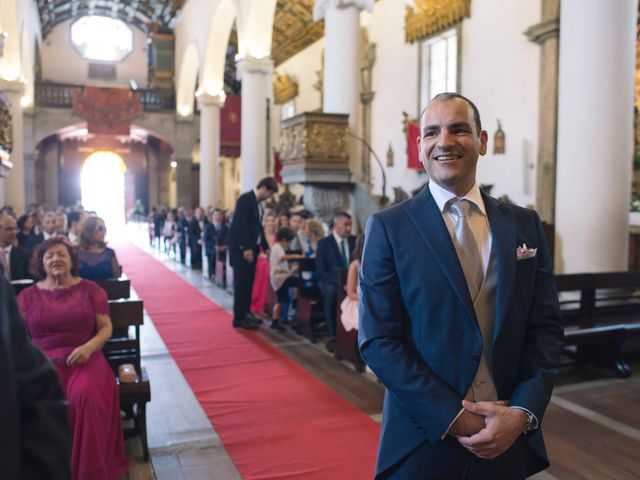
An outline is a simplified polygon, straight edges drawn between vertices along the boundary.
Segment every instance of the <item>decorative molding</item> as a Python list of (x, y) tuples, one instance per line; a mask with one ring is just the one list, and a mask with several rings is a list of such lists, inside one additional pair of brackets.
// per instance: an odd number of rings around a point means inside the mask
[(312, 12), (314, 0), (278, 0), (277, 2), (273, 25), (271, 54), (275, 65), (279, 65), (324, 36), (324, 21), (314, 21)]
[(198, 108), (201, 110), (205, 107), (210, 106), (214, 106), (220, 108), (224, 107), (225, 102), (226, 98), (226, 94), (222, 91), (214, 95), (207, 93), (196, 93), (196, 96), (198, 104)]
[(13, 133), (12, 116), (8, 105), (0, 96), (0, 152), (4, 152), (7, 154), (11, 153), (13, 145)]
[(250, 56), (239, 58), (236, 63), (237, 68), (236, 75), (240, 81), (245, 74), (256, 74), (271, 75), (273, 68), (273, 62), (271, 57), (257, 58)]
[(291, 76), (287, 75), (281, 75), (277, 74), (273, 86), (273, 91), (275, 104), (283, 104), (298, 96), (299, 90), (298, 83), (293, 80)]
[(314, 20), (320, 20), (325, 18), (326, 14), (329, 9), (345, 9), (350, 7), (354, 7), (359, 10), (365, 10), (371, 12), (373, 8), (373, 0), (316, 0), (314, 3), (313, 16)]
[(471, 0), (415, 0), (415, 7), (406, 6), (405, 23), (405, 42), (410, 43), (424, 39), (435, 34), (440, 33), (454, 26), (470, 16), (471, 4)]
[(20, 81), (13, 80), (0, 79), (0, 91), (7, 93), (12, 93), (19, 94), (20, 96), (24, 95), (26, 87), (24, 83)]
[(544, 44), (549, 38), (559, 37), (560, 29), (560, 18), (555, 18), (553, 19), (545, 20), (528, 28), (524, 33), (528, 40), (529, 40), (540, 45)]

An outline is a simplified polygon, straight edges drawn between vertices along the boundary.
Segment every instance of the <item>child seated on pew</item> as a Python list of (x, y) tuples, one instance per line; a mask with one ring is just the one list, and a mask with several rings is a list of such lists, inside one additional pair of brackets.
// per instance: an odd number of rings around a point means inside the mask
[(359, 275), (360, 265), (364, 243), (364, 234), (360, 234), (357, 239), (355, 247), (352, 256), (352, 260), (349, 266), (347, 280), (345, 288), (347, 294), (340, 306), (341, 311), (341, 315), (340, 319), (344, 327), (345, 331), (357, 330), (359, 318), (358, 307), (359, 295), (358, 291), (359, 285)]
[(272, 312), (272, 319), (270, 327), (273, 329), (284, 330), (281, 320), (283, 304), (287, 304), (289, 300), (289, 289), (298, 286), (299, 280), (296, 274), (298, 269), (298, 264), (289, 265), (289, 260), (295, 260), (303, 257), (302, 255), (286, 254), (285, 252), (289, 247), (296, 235), (290, 227), (280, 227), (276, 233), (276, 243), (272, 244), (269, 260), (269, 274), (271, 286), (275, 290), (277, 299)]

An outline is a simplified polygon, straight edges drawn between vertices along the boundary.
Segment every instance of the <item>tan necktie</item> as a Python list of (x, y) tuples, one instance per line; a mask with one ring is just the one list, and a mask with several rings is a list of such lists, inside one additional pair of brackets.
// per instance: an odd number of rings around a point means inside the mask
[(8, 254), (8, 249), (2, 248), (0, 246), (0, 263), (2, 266), (5, 278), (10, 281), (11, 280), (10, 275), (9, 267)]
[(450, 208), (456, 219), (454, 239), (456, 243), (459, 260), (461, 264), (469, 290), (472, 300), (475, 300), (483, 281), (483, 273), (482, 260), (479, 249), (468, 222), (468, 217), (470, 212), (471, 204), (468, 200), (462, 199), (454, 199), (450, 204)]

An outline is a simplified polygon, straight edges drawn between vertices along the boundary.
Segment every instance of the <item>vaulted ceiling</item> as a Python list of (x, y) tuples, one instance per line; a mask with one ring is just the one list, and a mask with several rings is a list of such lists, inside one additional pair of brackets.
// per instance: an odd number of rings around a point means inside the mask
[(324, 21), (313, 21), (313, 8), (314, 0), (278, 0), (275, 14), (272, 41), (272, 57), (276, 66), (324, 36)]
[(67, 20), (87, 15), (99, 15), (117, 18), (134, 25), (148, 33), (155, 31), (163, 27), (171, 27), (173, 21), (186, 0), (37, 0), (42, 26), (42, 34), (44, 38), (58, 24)]

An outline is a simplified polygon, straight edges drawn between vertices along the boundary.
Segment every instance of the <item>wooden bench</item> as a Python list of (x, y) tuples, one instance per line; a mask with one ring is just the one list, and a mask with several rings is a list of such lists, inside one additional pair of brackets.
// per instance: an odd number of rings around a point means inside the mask
[(339, 281), (337, 297), (336, 314), (336, 343), (334, 352), (334, 356), (339, 360), (348, 360), (353, 364), (356, 371), (362, 373), (365, 369), (365, 364), (360, 354), (359, 349), (357, 344), (358, 330), (356, 329), (347, 332), (344, 327), (341, 320), (341, 303), (347, 295), (346, 290), (346, 286), (348, 273), (348, 269), (341, 269), (339, 273)]
[(640, 333), (640, 271), (622, 272), (592, 273), (559, 275), (555, 277), (565, 329), (565, 353), (579, 363), (594, 363), (614, 368), (618, 375), (625, 378), (631, 376), (631, 369), (622, 356), (622, 348), (626, 339), (631, 335)]
[(308, 338), (314, 343), (322, 336), (326, 333), (326, 322), (324, 318), (322, 296), (317, 285), (305, 285), (305, 276), (314, 274), (315, 270), (315, 259), (309, 258), (299, 260), (299, 268), (298, 273), (301, 279), (301, 284), (297, 301), (295, 322), (292, 325), (296, 332)]
[(104, 289), (107, 294), (108, 299), (112, 300), (125, 298), (129, 298), (131, 294), (131, 284), (129, 279), (124, 274), (121, 277), (112, 279), (96, 280), (94, 282)]
[[(151, 400), (150, 382), (146, 370), (141, 365), (140, 328), (144, 321), (142, 300), (132, 295), (129, 299), (109, 300), (111, 320), (114, 332), (111, 339), (104, 344), (103, 349), (106, 358), (113, 370), (119, 386), (121, 408), (127, 413), (127, 417), (133, 420), (133, 428), (125, 428), (125, 436), (140, 434), (144, 460), (148, 462), (149, 458), (146, 424), (146, 403)], [(121, 383), (118, 379), (118, 366), (129, 362), (135, 366), (137, 374), (135, 382), (131, 383)]]

